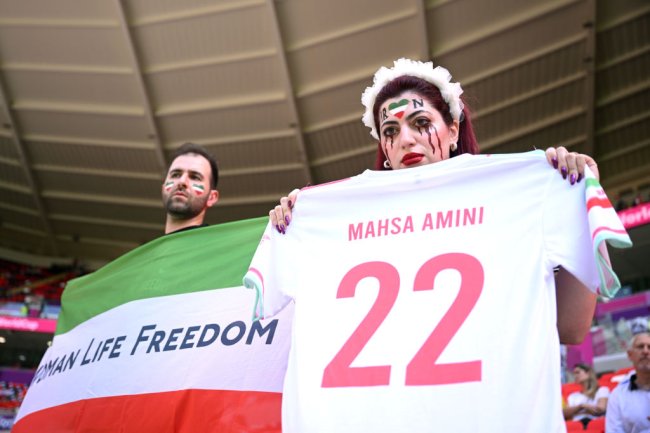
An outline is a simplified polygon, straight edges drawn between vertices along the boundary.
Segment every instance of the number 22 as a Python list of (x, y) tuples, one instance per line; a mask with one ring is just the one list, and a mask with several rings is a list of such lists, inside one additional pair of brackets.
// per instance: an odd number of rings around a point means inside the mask
[[(476, 381), (481, 381), (481, 360), (444, 364), (436, 363), (440, 355), (473, 309), (482, 291), (484, 280), (484, 272), (481, 264), (475, 257), (462, 253), (448, 253), (433, 258), (424, 263), (417, 272), (414, 282), (413, 291), (432, 290), (436, 275), (446, 269), (456, 269), (461, 275), (460, 289), (456, 299), (407, 366), (405, 383), (409, 386), (449, 384)], [(354, 332), (324, 370), (322, 387), (379, 386), (389, 384), (391, 365), (385, 365), (362, 367), (350, 367), (352, 363), (389, 313), (394, 304), (398, 294), (400, 285), (400, 276), (396, 268), (388, 263), (376, 261), (363, 263), (352, 268), (343, 278), (337, 290), (337, 299), (354, 297), (357, 285), (363, 278), (374, 277), (379, 281), (379, 290), (377, 298), (370, 310)]]

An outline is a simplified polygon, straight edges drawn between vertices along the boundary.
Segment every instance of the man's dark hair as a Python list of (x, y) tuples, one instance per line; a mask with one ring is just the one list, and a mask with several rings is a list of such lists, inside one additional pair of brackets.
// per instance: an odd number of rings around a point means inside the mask
[[(202, 146), (191, 142), (187, 142), (180, 146), (172, 155), (170, 166), (177, 157), (190, 153), (199, 155), (205, 158), (209, 162), (211, 169), (211, 182), (210, 180), (211, 189), (216, 189), (218, 182), (218, 166), (215, 158)], [(169, 172), (169, 166), (168, 169)]]

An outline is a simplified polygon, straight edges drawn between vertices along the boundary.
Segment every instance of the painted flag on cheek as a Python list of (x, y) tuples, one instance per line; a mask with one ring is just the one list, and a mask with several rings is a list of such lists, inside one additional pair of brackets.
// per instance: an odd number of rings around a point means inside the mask
[(173, 181), (168, 181), (164, 184), (164, 188), (166, 192), (170, 192), (173, 187), (174, 183)]
[(198, 195), (202, 195), (205, 191), (205, 189), (203, 185), (194, 183), (191, 185), (194, 192)]
[(62, 297), (62, 309), (53, 343), (44, 356), (19, 412), (13, 429), (14, 433), (77, 432), (81, 431), (134, 433), (187, 432), (281, 432), (281, 394), (290, 340), (291, 308), (271, 320), (253, 322), (250, 316), (255, 294), (241, 287), (241, 282), (267, 222), (267, 217), (202, 228), (160, 237), (126, 254), (93, 273), (69, 282)]

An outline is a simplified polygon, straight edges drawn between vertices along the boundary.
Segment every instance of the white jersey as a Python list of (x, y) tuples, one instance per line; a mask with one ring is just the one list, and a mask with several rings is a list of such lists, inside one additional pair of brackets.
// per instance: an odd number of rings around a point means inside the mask
[(606, 238), (628, 246), (630, 240), (596, 180), (588, 178), (592, 199), (589, 214), (585, 202), (585, 182), (572, 186), (549, 167), (542, 151), (504, 156), (462, 156), (431, 165), (392, 172), (367, 171), (354, 178), (302, 190), (286, 236), (268, 227), (245, 279), (245, 286), (258, 289), (257, 315), (271, 317), (292, 301), (296, 302), (291, 352), (283, 393), (283, 432), (535, 432), (544, 433), (564, 431), (560, 383), (560, 348), (556, 326), (554, 267), (563, 266), (595, 292), (601, 289), (615, 290), (618, 284), (598, 246)]

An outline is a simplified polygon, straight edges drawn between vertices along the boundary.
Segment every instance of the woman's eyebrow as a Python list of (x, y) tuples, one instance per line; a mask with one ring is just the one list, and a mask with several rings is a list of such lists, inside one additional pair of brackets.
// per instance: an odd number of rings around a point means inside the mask
[(424, 110), (419, 110), (411, 113), (405, 118), (408, 120), (409, 120), (421, 113), (426, 112), (424, 113), (428, 113), (428, 111)]
[(396, 121), (392, 120), (389, 120), (385, 122), (381, 125), (382, 127), (388, 124), (398, 125), (400, 124)]

